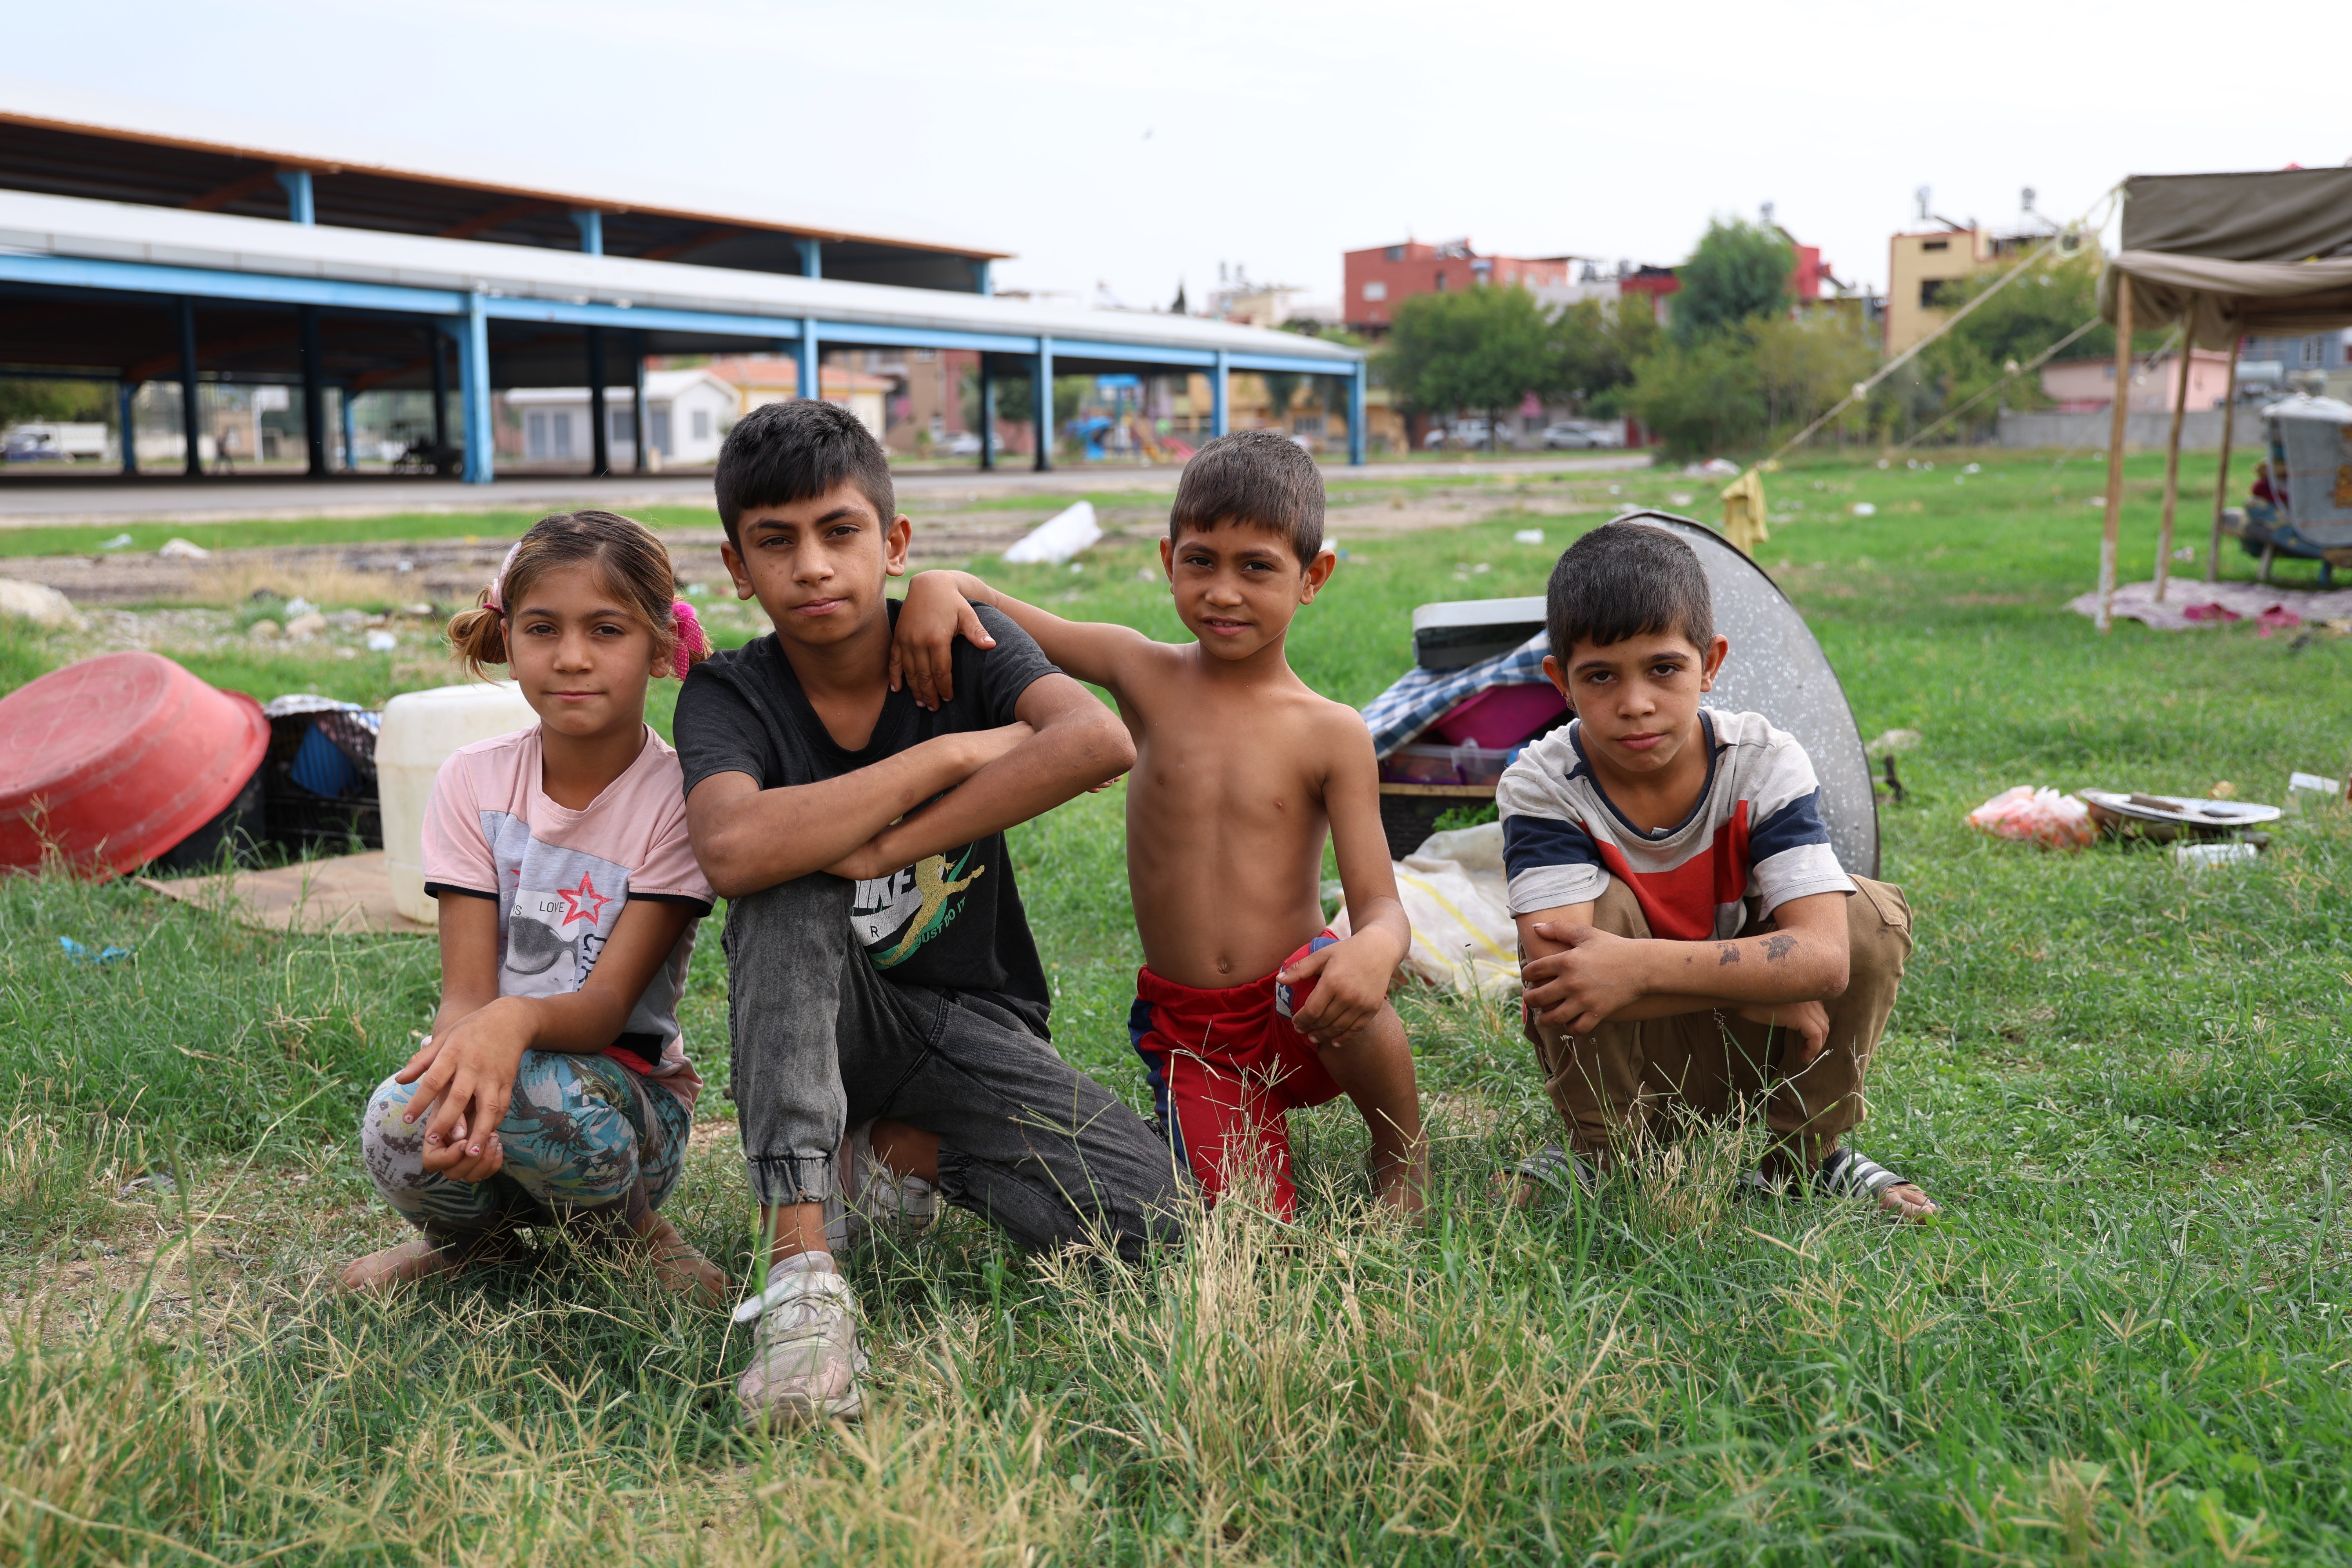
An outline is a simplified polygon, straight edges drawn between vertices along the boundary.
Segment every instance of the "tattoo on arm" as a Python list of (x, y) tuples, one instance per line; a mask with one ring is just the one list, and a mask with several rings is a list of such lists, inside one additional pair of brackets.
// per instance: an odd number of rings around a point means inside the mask
[(1742, 961), (1742, 952), (1735, 943), (1723, 943), (1718, 948), (1718, 966), (1731, 965)]
[(1762, 952), (1767, 961), (1777, 962), (1783, 960), (1795, 950), (1798, 944), (1797, 939), (1792, 934), (1777, 933), (1766, 938), (1762, 944)]

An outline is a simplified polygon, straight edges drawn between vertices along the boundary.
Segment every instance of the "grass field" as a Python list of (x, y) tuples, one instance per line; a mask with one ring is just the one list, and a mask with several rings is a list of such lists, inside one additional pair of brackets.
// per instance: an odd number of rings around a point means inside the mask
[[(1295, 1235), (1221, 1212), (1184, 1256), (1134, 1273), (1013, 1258), (961, 1215), (911, 1254), (854, 1259), (876, 1360), (864, 1428), (769, 1442), (735, 1433), (730, 1384), (744, 1347), (721, 1313), (673, 1306), (639, 1278), (567, 1256), (377, 1305), (325, 1296), (328, 1265), (398, 1235), (352, 1157), (356, 1109), (429, 1017), (436, 969), (426, 942), (266, 937), (122, 885), (0, 879), (0, 1210), (9, 1344), (0, 1384), (0, 1554), (25, 1563), (1453, 1563), (1465, 1562), (2352, 1563), (2351, 1045), (2345, 1013), (2352, 822), (2325, 813), (2282, 831), (2259, 864), (2188, 874), (2160, 851), (2106, 846), (2059, 856), (1973, 836), (1961, 815), (2013, 783), (2282, 797), (2290, 769), (2337, 773), (2352, 740), (2352, 643), (2226, 630), (2163, 637), (2126, 622), (2105, 638), (2063, 607), (2096, 567), (2095, 465), (2027, 454), (1932, 470), (1817, 463), (1775, 476), (1776, 535), (1760, 553), (1821, 635), (1865, 731), (1916, 728), (1906, 805), (1883, 808), (1886, 875), (1907, 889), (1920, 933), (1858, 1142), (1948, 1205), (1942, 1224), (1901, 1231), (1839, 1205), (1735, 1203), (1736, 1131), (1580, 1201), (1507, 1215), (1484, 1195), (1491, 1170), (1544, 1138), (1549, 1111), (1516, 1031), (1489, 1008), (1408, 1000), (1445, 1198), (1423, 1227), (1367, 1213), (1360, 1130), (1330, 1108), (1296, 1119), (1309, 1204)], [(1061, 1048), (1140, 1101), (1123, 1022), (1134, 965), (1116, 791), (1077, 801), (1015, 835), (1024, 896), (1055, 982)], [(1542, 546), (1514, 543), (1514, 521), (1359, 542), (1293, 637), (1296, 664), (1322, 690), (1361, 703), (1403, 668), (1413, 603), (1537, 591), (1571, 525), (1550, 517)], [(740, 1278), (750, 1252), (729, 1107), (712, 1091), (674, 1215)], [(1139, 543), (1093, 552), (1083, 572), (1003, 572), (1013, 590), (1172, 635)], [(713, 925), (696, 962), (686, 1024), (707, 1078), (724, 1083), (723, 980)], [(2145, 575), (2153, 549), (2156, 462), (2133, 463), (2126, 574)], [(53, 657), (39, 637), (0, 633), (0, 680), (21, 682)], [(1676, 476), (1609, 476), (1624, 503), (1706, 490)], [(320, 663), (310, 682), (373, 692), (383, 672)], [(57, 939), (137, 949), (108, 965), (70, 963)]]

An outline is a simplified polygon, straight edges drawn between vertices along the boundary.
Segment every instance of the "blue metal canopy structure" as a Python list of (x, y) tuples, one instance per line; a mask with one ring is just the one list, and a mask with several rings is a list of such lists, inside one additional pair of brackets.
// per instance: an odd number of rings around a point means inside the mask
[[(152, 379), (182, 382), (190, 472), (198, 471), (194, 388), (203, 374), (299, 374), (314, 471), (324, 471), (324, 387), (361, 390), (455, 387), (460, 394), (462, 446), (467, 481), (493, 478), (490, 398), (493, 388), (588, 384), (600, 405), (611, 382), (642, 398), (641, 366), (647, 354), (772, 351), (796, 358), (803, 392), (816, 387), (823, 348), (961, 349), (979, 352), (982, 375), (1027, 378), (1040, 430), (1051, 429), (1055, 374), (1185, 372), (1209, 377), (1215, 433), (1225, 431), (1230, 373), (1264, 371), (1337, 377), (1349, 384), (1349, 460), (1363, 461), (1364, 360), (1359, 351), (1313, 339), (1186, 316), (1102, 310), (992, 295), (988, 251), (940, 249), (938, 242), (796, 232), (759, 216), (720, 223), (711, 212), (617, 210), (591, 199), (370, 168), (354, 194), (344, 171), (287, 166), (267, 153), (30, 119), (0, 109), (0, 374), (71, 374), (135, 385)], [(1039, 441), (1038, 467), (1049, 466), (1051, 441)]]

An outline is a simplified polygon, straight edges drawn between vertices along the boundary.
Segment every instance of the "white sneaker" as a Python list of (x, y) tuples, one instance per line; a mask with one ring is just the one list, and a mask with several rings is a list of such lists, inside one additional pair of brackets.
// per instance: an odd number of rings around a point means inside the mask
[(862, 1414), (862, 1393), (856, 1379), (868, 1364), (858, 1341), (852, 1289), (831, 1267), (772, 1268), (766, 1290), (739, 1305), (732, 1317), (740, 1323), (757, 1321), (750, 1364), (737, 1384), (745, 1425), (766, 1427), (791, 1426), (829, 1418), (856, 1419)]
[(824, 1205), (827, 1244), (837, 1253), (864, 1245), (877, 1231), (902, 1244), (910, 1244), (927, 1231), (938, 1215), (938, 1194), (934, 1184), (919, 1177), (901, 1175), (876, 1155), (871, 1142), (871, 1121), (849, 1131), (835, 1161), (836, 1183)]

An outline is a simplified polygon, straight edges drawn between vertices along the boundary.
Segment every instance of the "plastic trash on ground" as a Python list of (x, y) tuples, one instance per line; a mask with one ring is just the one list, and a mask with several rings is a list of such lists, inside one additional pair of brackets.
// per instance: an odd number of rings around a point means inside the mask
[[(1398, 891), (1411, 927), (1411, 945), (1401, 967), (1426, 984), (1502, 1001), (1515, 1001), (1520, 989), (1517, 928), (1510, 912), (1502, 857), (1503, 835), (1499, 822), (1431, 836), (1411, 855), (1394, 865)], [(1348, 912), (1342, 910), (1333, 922), (1335, 933), (1349, 935)]]
[(2051, 788), (2019, 785), (1993, 797), (1968, 815), (1968, 824), (1995, 837), (2061, 848), (2082, 847), (2093, 843), (2095, 834), (2085, 802)]
[(2293, 772), (2290, 776), (2283, 810), (2284, 815), (2292, 816), (2301, 816), (2308, 805), (2329, 805), (2345, 799), (2343, 787), (2340, 780), (2305, 772)]
[(2258, 858), (2260, 851), (2256, 845), (2249, 842), (2209, 842), (2175, 845), (2172, 850), (2173, 858), (2185, 868), (2193, 870), (2218, 866), (2251, 863)]
[(1003, 553), (1003, 559), (1009, 563), (1064, 563), (1103, 538), (1091, 501), (1082, 500), (1037, 526)]

